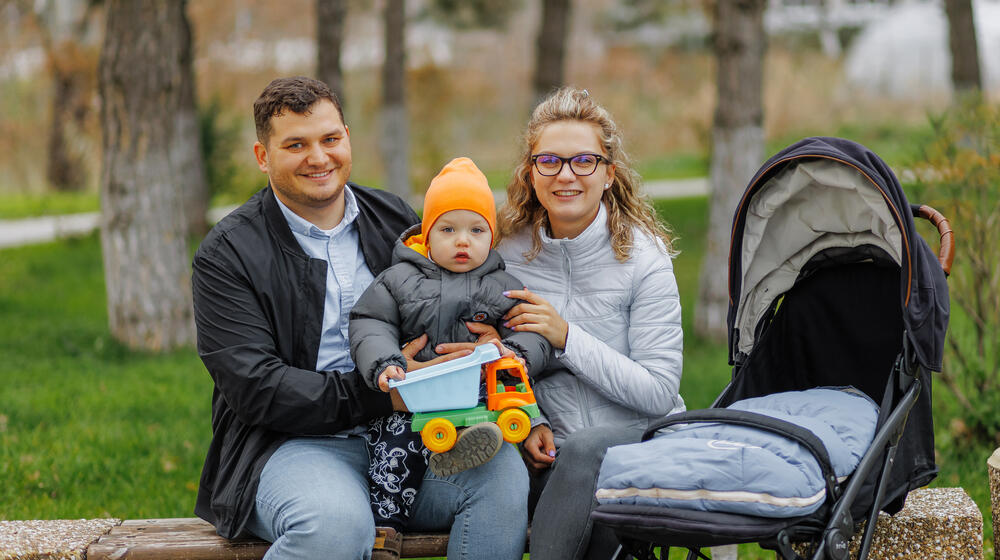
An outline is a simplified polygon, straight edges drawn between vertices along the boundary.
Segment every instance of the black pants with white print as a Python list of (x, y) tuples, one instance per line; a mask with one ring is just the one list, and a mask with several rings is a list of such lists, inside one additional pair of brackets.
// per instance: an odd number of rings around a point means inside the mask
[(406, 527), (417, 492), (427, 469), (427, 462), (430, 452), (423, 444), (419, 433), (411, 432), (411, 413), (395, 412), (390, 415), (373, 421), (368, 429), (369, 475), (369, 485), (372, 510), (376, 526), (393, 528), (400, 532)]

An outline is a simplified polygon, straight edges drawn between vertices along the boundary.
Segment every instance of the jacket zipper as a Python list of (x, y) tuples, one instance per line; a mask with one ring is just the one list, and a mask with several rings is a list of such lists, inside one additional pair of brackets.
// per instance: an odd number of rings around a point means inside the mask
[[(573, 294), (572, 271), (572, 261), (568, 251), (564, 243), (560, 243), (560, 247), (563, 259), (563, 268), (566, 280), (566, 284), (564, 314), (569, 310), (572, 300)], [(580, 417), (581, 423), (584, 428), (591, 427), (593, 422), (590, 413), (589, 400), (585, 392), (582, 387), (582, 382), (577, 378), (574, 383), (577, 396), (577, 402), (580, 403)], [(563, 320), (569, 320), (566, 316)]]

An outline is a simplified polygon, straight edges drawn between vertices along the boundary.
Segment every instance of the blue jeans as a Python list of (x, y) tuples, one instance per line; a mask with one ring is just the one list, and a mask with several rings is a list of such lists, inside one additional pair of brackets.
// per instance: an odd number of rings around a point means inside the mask
[[(257, 492), (255, 509), (247, 526), (250, 532), (273, 543), (266, 555), (265, 560), (330, 558), (369, 560), (374, 540), (374, 523), (370, 506), (367, 473), (369, 461), (364, 438), (355, 436), (346, 438), (318, 437), (295, 438), (284, 443), (265, 464)], [(491, 559), (504, 560), (520, 559), (524, 550), (527, 521), (528, 476), (517, 450), (506, 443), (494, 459), (480, 467), (441, 479), (427, 471), (413, 507), (409, 528), (416, 531), (450, 530), (447, 558), (455, 560)]]

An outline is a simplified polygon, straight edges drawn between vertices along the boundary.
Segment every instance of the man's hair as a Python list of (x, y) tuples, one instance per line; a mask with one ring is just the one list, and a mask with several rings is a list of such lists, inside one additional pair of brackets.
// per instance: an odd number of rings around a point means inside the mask
[(342, 122), (345, 122), (342, 107), (337, 97), (324, 82), (307, 77), (299, 76), (273, 79), (261, 93), (254, 103), (254, 116), (257, 138), (265, 147), (272, 132), (271, 118), (282, 115), (287, 110), (300, 114), (306, 114), (315, 103), (325, 99), (333, 103), (337, 110)]

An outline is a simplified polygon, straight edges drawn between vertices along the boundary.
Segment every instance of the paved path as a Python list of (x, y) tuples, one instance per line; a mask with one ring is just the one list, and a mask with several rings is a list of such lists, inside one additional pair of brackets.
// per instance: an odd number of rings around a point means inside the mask
[[(0, 248), (20, 246), (46, 242), (62, 238), (87, 234), (97, 228), (99, 223), (99, 212), (50, 216), (13, 220), (0, 220)], [(677, 198), (707, 195), (708, 191), (708, 182), (706, 178), (691, 178), (693, 179), (652, 181), (645, 185), (645, 191), (653, 198)], [(209, 217), (213, 221), (217, 221), (230, 212), (234, 206), (211, 209)], [(498, 205), (504, 202), (506, 194), (502, 191), (494, 191)], [(414, 202), (418, 207), (422, 200), (421, 196)]]

